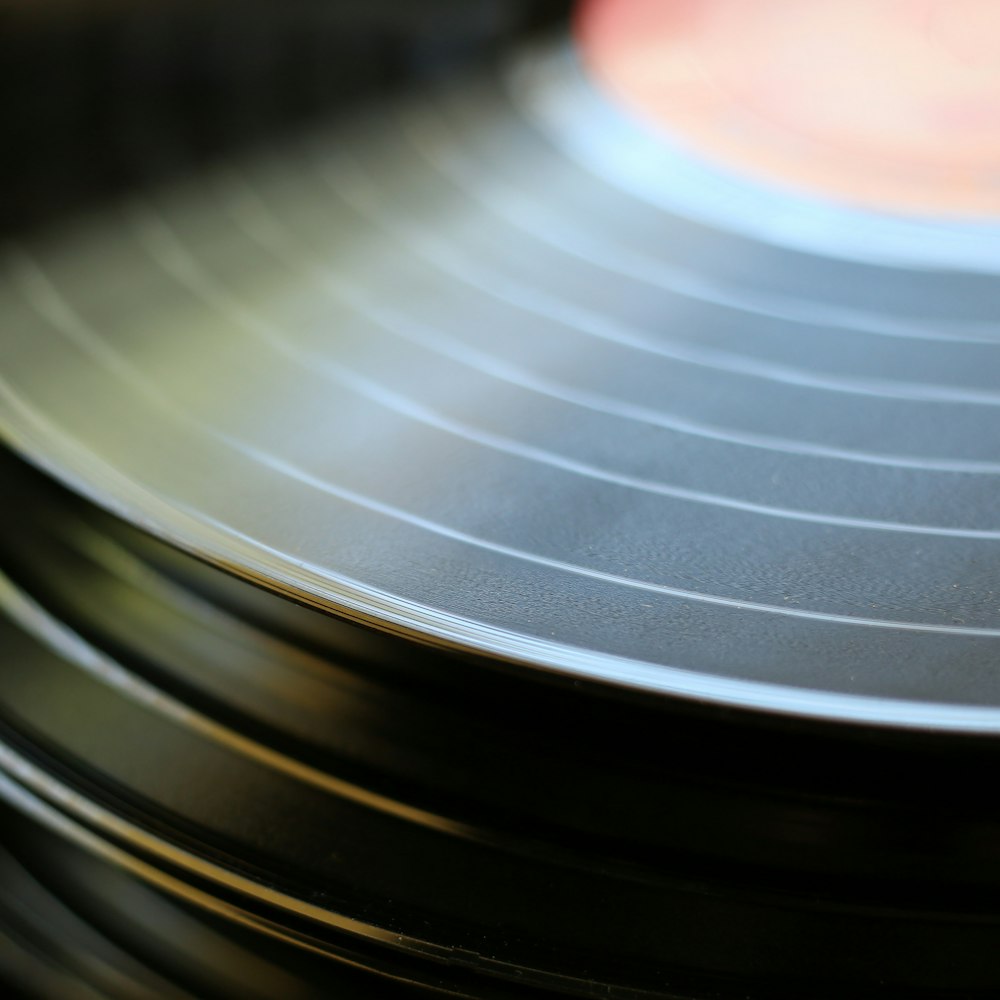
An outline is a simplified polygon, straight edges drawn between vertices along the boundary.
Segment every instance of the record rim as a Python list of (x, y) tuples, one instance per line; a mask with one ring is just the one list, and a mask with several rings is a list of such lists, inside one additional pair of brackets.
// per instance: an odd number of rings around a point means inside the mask
[[(328, 570), (313, 572), (308, 565), (152, 495), (93, 455), (83, 461), (73, 445), (60, 449), (56, 439), (66, 435), (53, 429), (41, 436), (24, 432), (23, 420), (2, 420), (5, 443), (31, 464), (96, 505), (174, 547), (229, 574), (324, 613), (434, 647), (487, 658), (495, 664), (518, 667), (571, 684), (587, 683), (610, 693), (633, 693), (668, 708), (671, 700), (689, 706), (875, 730), (907, 732), (922, 731), (985, 736), (1000, 736), (1000, 708), (912, 700), (800, 688), (771, 682), (704, 674), (693, 670), (633, 659), (525, 635), (426, 606)], [(9, 402), (0, 402), (0, 411), (11, 417)], [(102, 475), (118, 489), (101, 486)]]

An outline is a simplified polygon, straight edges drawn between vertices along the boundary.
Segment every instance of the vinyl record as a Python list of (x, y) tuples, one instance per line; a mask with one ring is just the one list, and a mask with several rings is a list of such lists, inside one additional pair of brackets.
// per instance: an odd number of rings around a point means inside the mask
[(1000, 468), (1000, 212), (994, 132), (1000, 73), (982, 38), (1000, 39), (1000, 20), (989, 5), (873, 4), (774, 1), (767, 5), (597, 0), (580, 6), (572, 31), (259, 149), (10, 243), (0, 270), (0, 428), (11, 450), (0, 457), (7, 502), (0, 549), (5, 666), (0, 675), (0, 794), (13, 809), (0, 856), (0, 967), (42, 993), (72, 987), (127, 998), (162, 989), (211, 996), (352, 994), (385, 988), (471, 997), (984, 997), (996, 995), (1000, 811), (982, 784), (1000, 749), (1000, 525), (993, 491)]
[[(764, 713), (691, 712), (685, 701), (610, 699), (454, 654), (435, 653), (284, 602), (181, 556), (9, 460), (4, 471), (25, 515), (20, 533), (3, 539), (6, 668), (0, 678), (0, 795), (30, 818), (176, 903), (260, 940), (253, 953), (285, 949), (287, 970), (318, 990), (342, 962), (406, 987), (469, 997), (574, 996), (760, 997), (874, 995), (869, 969), (910, 995), (942, 996), (959, 984), (968, 996), (988, 996), (995, 985), (996, 888), (1000, 874), (994, 849), (1000, 818), (979, 777), (997, 755), (993, 740), (785, 722)], [(225, 961), (210, 938), (203, 944), (208, 971), (227, 984)], [(154, 951), (165, 927), (153, 920), (130, 947)], [(53, 892), (73, 891), (57, 868), (49, 874)], [(108, 905), (98, 897), (87, 905), (98, 916)], [(218, 996), (243, 995), (230, 984)]]
[[(875, 256), (903, 237), (913, 261), (852, 260), (833, 226), (828, 256), (679, 214), (608, 181), (545, 118), (568, 104), (575, 120), (609, 110), (565, 50), (376, 111), (336, 130), (222, 168), (182, 187), (152, 191), (69, 231), (25, 241), (9, 251), (4, 275), (4, 425), (8, 441), (96, 501), (225, 568), (346, 616), (579, 677), (713, 702), (899, 724), (996, 728), (1000, 688), (993, 666), (1000, 629), (993, 586), (998, 379), (996, 226), (864, 215), (860, 233)], [(840, 229), (856, 234), (857, 209), (846, 209)]]

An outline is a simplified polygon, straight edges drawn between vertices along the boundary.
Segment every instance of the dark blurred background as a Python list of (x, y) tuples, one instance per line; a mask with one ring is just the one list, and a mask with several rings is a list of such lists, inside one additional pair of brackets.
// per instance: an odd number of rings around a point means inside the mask
[(172, 0), (0, 0), (0, 100), (5, 153), (0, 159), (0, 230), (3, 234), (46, 223), (96, 200), (136, 185), (193, 170), (212, 157), (263, 141), (280, 141), (281, 133), (324, 118), (368, 96), (419, 83), (420, 79), (492, 57), (523, 34), (548, 29), (566, 18), (570, 0)]

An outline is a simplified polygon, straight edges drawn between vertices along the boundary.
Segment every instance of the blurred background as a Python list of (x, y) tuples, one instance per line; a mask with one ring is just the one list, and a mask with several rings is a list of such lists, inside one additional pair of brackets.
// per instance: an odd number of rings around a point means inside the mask
[(566, 18), (569, 0), (152, 0), (0, 0), (0, 98), (6, 155), (0, 157), (0, 229), (5, 233), (42, 224), (133, 186), (191, 171), (215, 156), (263, 141), (279, 141), (282, 133), (328, 117), (369, 97), (493, 56), (525, 33), (547, 29)]

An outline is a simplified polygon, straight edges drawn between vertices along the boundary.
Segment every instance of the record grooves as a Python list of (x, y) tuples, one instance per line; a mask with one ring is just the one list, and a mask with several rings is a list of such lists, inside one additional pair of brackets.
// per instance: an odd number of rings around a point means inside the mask
[[(873, 205), (877, 177), (854, 204), (799, 182), (816, 149), (762, 150), (771, 126), (736, 133), (670, 104), (666, 135), (630, 114), (649, 107), (632, 67), (587, 33), (614, 5), (596, 0), (581, 11), (583, 49), (550, 42), (353, 115), (11, 243), (0, 267), (0, 422), (6, 519), (0, 534), (0, 799), (0, 971), (38, 997), (569, 996), (690, 1000), (995, 996), (1000, 983), (1000, 809), (987, 784), (1000, 752), (997, 474), (1000, 470), (1000, 229), (992, 215), (914, 214), (908, 199), (934, 174), (916, 170), (898, 205)], [(685, 47), (695, 35), (710, 66), (757, 90), (756, 64), (713, 54), (733, 29), (721, 7), (705, 2), (698, 19), (677, 21), (658, 68), (693, 100)], [(630, 0), (632, 20), (613, 27), (640, 49), (668, 6)], [(761, 15), (753, 34), (764, 47), (784, 21)], [(964, 65), (941, 72), (943, 86), (987, 73)], [(935, 210), (978, 193), (940, 188)], [(746, 170), (723, 157), (750, 143)]]

